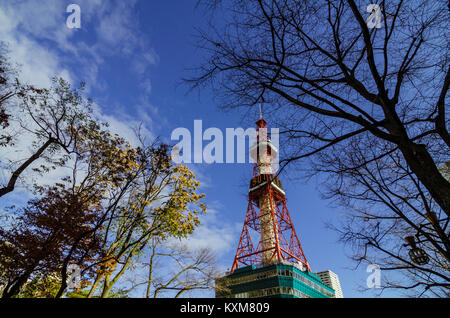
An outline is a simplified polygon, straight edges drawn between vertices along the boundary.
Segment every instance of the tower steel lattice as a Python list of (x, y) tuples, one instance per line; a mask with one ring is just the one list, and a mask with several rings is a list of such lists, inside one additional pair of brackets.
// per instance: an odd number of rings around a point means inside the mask
[(306, 270), (311, 271), (292, 223), (286, 203), (286, 197), (281, 183), (274, 167), (274, 160), (278, 154), (278, 148), (273, 144), (267, 131), (267, 124), (261, 113), (260, 118), (256, 123), (257, 127), (257, 136), (256, 143), (250, 148), (250, 153), (255, 162), (248, 195), (248, 205), (246, 215), (237, 250), (232, 266), (231, 273), (241, 266), (263, 266), (285, 262), (299, 265)]

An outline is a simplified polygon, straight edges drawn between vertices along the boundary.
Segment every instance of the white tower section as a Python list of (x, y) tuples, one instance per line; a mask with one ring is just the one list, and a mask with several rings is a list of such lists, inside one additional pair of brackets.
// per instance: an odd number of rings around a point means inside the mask
[(278, 256), (275, 252), (275, 248), (277, 243), (277, 235), (275, 214), (275, 203), (271, 193), (269, 182), (274, 174), (273, 163), (274, 160), (278, 154), (278, 149), (273, 145), (268, 137), (266, 121), (262, 118), (262, 114), (261, 117), (257, 122), (257, 139), (255, 143), (250, 149), (251, 156), (257, 166), (257, 175), (261, 176), (261, 191), (265, 191), (264, 194), (260, 198), (258, 203), (260, 210), (258, 217), (261, 227), (262, 263), (265, 264), (275, 263), (279, 262)]

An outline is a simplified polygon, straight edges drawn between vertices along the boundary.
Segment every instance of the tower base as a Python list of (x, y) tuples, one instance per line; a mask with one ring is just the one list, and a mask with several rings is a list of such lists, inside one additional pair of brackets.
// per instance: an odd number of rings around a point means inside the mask
[(233, 273), (220, 278), (216, 279), (216, 298), (259, 298), (263, 297), (282, 298), (334, 298), (336, 294), (334, 290), (322, 283), (320, 277), (309, 271), (303, 271), (298, 266), (282, 262), (283, 263), (273, 264), (262, 267), (249, 266), (236, 269)]

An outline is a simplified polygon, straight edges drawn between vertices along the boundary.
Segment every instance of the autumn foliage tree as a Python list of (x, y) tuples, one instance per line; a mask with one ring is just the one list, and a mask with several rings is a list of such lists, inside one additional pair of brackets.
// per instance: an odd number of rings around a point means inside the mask
[(129, 270), (131, 266), (148, 247), (151, 241), (157, 239), (166, 239), (170, 237), (181, 238), (191, 234), (199, 224), (198, 216), (205, 211), (206, 207), (200, 202), (204, 195), (197, 193), (199, 182), (195, 179), (195, 175), (186, 167), (181, 165), (175, 165), (171, 160), (167, 145), (156, 147), (152, 146), (139, 148), (138, 153), (141, 159), (126, 194), (111, 211), (111, 217), (106, 224), (103, 232), (102, 259), (97, 268), (97, 275), (87, 297), (93, 297), (97, 289), (101, 284), (100, 297), (108, 297), (112, 287)]
[[(155, 141), (149, 145), (144, 142), (146, 137), (137, 132), (138, 145), (133, 145), (126, 139), (109, 131), (108, 125), (97, 120), (93, 114), (91, 100), (83, 95), (84, 84), (75, 89), (65, 80), (55, 78), (50, 88), (37, 88), (19, 83), (13, 68), (8, 63), (6, 51), (0, 51), (0, 141), (4, 155), (0, 161), (5, 177), (4, 184), (0, 185), (0, 198), (14, 191), (20, 183), (33, 197), (24, 207), (15, 208), (6, 213), (9, 219), (0, 226), (0, 286), (4, 298), (38, 295), (61, 297), (68, 292), (69, 265), (74, 264), (81, 268), (82, 288), (89, 286), (90, 290), (89, 296), (102, 284), (101, 297), (107, 297), (113, 294), (111, 288), (127, 270), (152, 237), (184, 237), (192, 233), (199, 224), (198, 216), (205, 211), (205, 206), (200, 202), (204, 195), (198, 193), (199, 182), (187, 167), (172, 163), (166, 144)], [(54, 181), (46, 179), (50, 185), (36, 182), (30, 176), (47, 176), (55, 169), (58, 173)], [(42, 291), (43, 286), (51, 286), (52, 291)]]
[[(16, 182), (21, 174), (35, 173), (43, 175), (55, 169), (59, 168), (63, 174), (68, 173), (53, 186), (34, 184), (34, 191), (38, 198), (30, 201), (27, 208), (15, 211), (14, 216), (23, 214), (14, 222), (12, 231), (2, 230), (1, 245), (11, 253), (19, 253), (14, 257), (5, 257), (1, 265), (7, 273), (4, 277), (6, 286), (2, 297), (11, 297), (17, 295), (26, 282), (34, 275), (40, 275), (44, 279), (50, 274), (60, 276), (61, 286), (56, 296), (60, 297), (65, 291), (67, 286), (67, 267), (73, 263), (84, 267), (95, 251), (97, 233), (108, 216), (109, 209), (104, 207), (105, 201), (114, 204), (114, 194), (121, 193), (136, 164), (136, 149), (131, 149), (131, 145), (122, 138), (109, 132), (106, 124), (97, 122), (90, 113), (90, 102), (80, 95), (80, 91), (71, 89), (70, 85), (63, 80), (55, 80), (53, 89), (41, 90), (35, 94), (19, 94), (28, 115), (33, 118), (36, 130), (26, 129), (30, 126), (19, 119), (21, 128), (36, 137), (35, 143), (43, 137), (48, 145), (32, 155), (12, 173), (9, 183), (4, 189), (6, 193), (12, 189), (11, 185)], [(42, 164), (30, 170), (30, 165), (39, 160)], [(38, 236), (34, 241), (33, 236)], [(11, 263), (11, 259), (17, 260)]]
[(87, 260), (98, 252), (99, 244), (99, 239), (96, 232), (91, 230), (95, 225), (101, 211), (101, 205), (98, 197), (86, 199), (60, 185), (47, 189), (41, 198), (30, 200), (25, 208), (16, 211), (17, 219), (10, 227), (0, 229), (0, 253), (2, 257), (0, 261), (0, 266), (5, 269), (2, 281), (6, 284), (3, 293), (3, 298), (9, 298), (18, 294), (23, 286), (37, 273), (45, 277), (60, 271), (65, 259), (70, 253), (70, 262), (79, 263), (82, 259)]
[[(5, 298), (19, 295), (29, 280), (33, 282), (37, 276), (47, 280), (55, 275), (60, 278), (60, 286), (54, 297), (61, 297), (67, 292), (68, 266), (73, 263), (80, 267), (83, 286), (91, 289), (87, 296), (92, 296), (98, 284), (103, 283), (101, 297), (108, 297), (113, 286), (129, 268), (131, 263), (146, 246), (150, 238), (184, 237), (190, 234), (199, 223), (198, 215), (206, 210), (200, 201), (205, 196), (196, 192), (199, 184), (192, 172), (186, 167), (172, 163), (167, 145), (155, 142), (149, 146), (134, 147), (124, 139), (108, 132), (95, 122), (89, 126), (72, 131), (78, 140), (76, 151), (67, 161), (71, 166), (70, 173), (49, 190), (46, 186), (36, 186), (37, 193), (42, 197), (29, 201), (28, 207), (15, 213), (20, 216), (10, 229), (1, 230), (0, 240), (5, 256), (0, 265), (5, 274), (2, 279), (6, 286), (3, 292)], [(93, 274), (94, 281), (89, 283)]]

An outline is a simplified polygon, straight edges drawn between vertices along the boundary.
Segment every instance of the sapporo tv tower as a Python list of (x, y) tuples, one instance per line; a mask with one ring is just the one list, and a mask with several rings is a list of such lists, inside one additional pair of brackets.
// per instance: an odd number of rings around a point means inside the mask
[(335, 291), (323, 283), (318, 275), (312, 273), (292, 223), (286, 203), (286, 197), (281, 183), (276, 174), (273, 163), (278, 154), (278, 149), (273, 145), (267, 132), (267, 123), (261, 115), (257, 123), (257, 136), (255, 144), (250, 148), (250, 154), (254, 161), (253, 175), (249, 187), (247, 211), (237, 251), (230, 271), (227, 275), (216, 280), (216, 297), (242, 298), (267, 297), (302, 298), (309, 297), (319, 298), (334, 297)]

